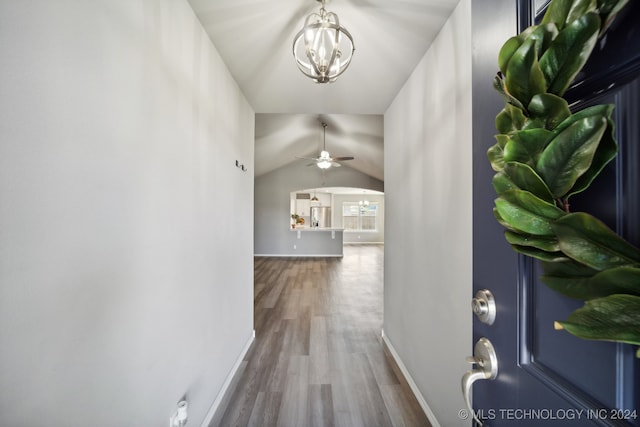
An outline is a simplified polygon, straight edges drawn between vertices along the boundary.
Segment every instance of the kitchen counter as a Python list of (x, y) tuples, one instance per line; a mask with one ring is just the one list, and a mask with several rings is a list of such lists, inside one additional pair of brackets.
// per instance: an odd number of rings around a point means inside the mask
[(290, 233), (287, 244), (289, 245), (288, 249), (292, 251), (290, 256), (321, 257), (343, 257), (343, 228), (322, 228), (304, 227), (302, 228), (290, 228), (290, 231), (297, 233)]
[(322, 231), (339, 231), (341, 232), (345, 230), (342, 228), (331, 228), (311, 227), (301, 227), (303, 228), (296, 227), (295, 229), (293, 228), (289, 229), (292, 231), (315, 231), (313, 232)]

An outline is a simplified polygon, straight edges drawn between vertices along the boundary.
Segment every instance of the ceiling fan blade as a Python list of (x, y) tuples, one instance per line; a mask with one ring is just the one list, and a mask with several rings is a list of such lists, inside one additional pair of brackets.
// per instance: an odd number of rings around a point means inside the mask
[(319, 159), (315, 158), (304, 157), (298, 156), (294, 156), (298, 159), (309, 160), (317, 161)]
[(352, 156), (344, 156), (340, 157), (334, 157), (333, 160), (336, 161), (343, 161), (354, 160), (354, 157)]
[(332, 161), (331, 167), (338, 167), (342, 166), (338, 163), (334, 161), (333, 163)]
[(314, 166), (318, 164), (316, 163), (310, 163), (305, 166), (309, 167), (307, 166)]

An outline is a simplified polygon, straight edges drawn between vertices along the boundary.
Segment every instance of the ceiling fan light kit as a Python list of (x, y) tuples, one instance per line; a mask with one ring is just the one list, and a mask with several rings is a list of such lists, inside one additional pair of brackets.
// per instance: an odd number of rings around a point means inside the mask
[(326, 149), (326, 132), (327, 124), (322, 121), (323, 131), (323, 149), (321, 152), (319, 157), (313, 158), (299, 157), (297, 158), (312, 160), (316, 161), (308, 166), (315, 165), (319, 168), (324, 170), (332, 167), (341, 167), (340, 163), (337, 161), (345, 161), (355, 159), (351, 156), (331, 157), (329, 153)]
[[(324, 150), (322, 150), (316, 164), (320, 169), (327, 169), (331, 167), (332, 165), (332, 160), (330, 156), (328, 151)], [(326, 133), (326, 124), (323, 123), (324, 128)]]
[(332, 12), (327, 12), (325, 8), (325, 0), (317, 0), (322, 3), (319, 13), (313, 13), (307, 16), (302, 29), (296, 34), (293, 44), (293, 54), (297, 65), (301, 72), (317, 83), (327, 83), (335, 81), (349, 66), (355, 49), (352, 36), (346, 29), (340, 25), (338, 16)]
[(317, 166), (321, 169), (327, 169), (331, 167), (332, 165), (331, 161), (328, 159), (324, 160), (321, 160), (317, 162)]

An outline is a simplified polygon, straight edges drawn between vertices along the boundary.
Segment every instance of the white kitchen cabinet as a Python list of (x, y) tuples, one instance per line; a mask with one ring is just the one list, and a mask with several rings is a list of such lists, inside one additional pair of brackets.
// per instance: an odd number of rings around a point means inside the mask
[(301, 216), (305, 217), (309, 217), (310, 213), (310, 200), (308, 199), (297, 199), (296, 202), (296, 213)]

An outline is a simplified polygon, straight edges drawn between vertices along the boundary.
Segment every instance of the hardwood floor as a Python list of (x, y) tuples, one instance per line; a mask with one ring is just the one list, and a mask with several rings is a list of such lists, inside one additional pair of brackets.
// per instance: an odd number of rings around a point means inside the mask
[(429, 422), (398, 370), (387, 357), (381, 340), (383, 283), (383, 245), (345, 245), (343, 258), (255, 258), (255, 324), (256, 338), (210, 426), (283, 426), (287, 427), (326, 426), (364, 427), (381, 426), (430, 426)]

